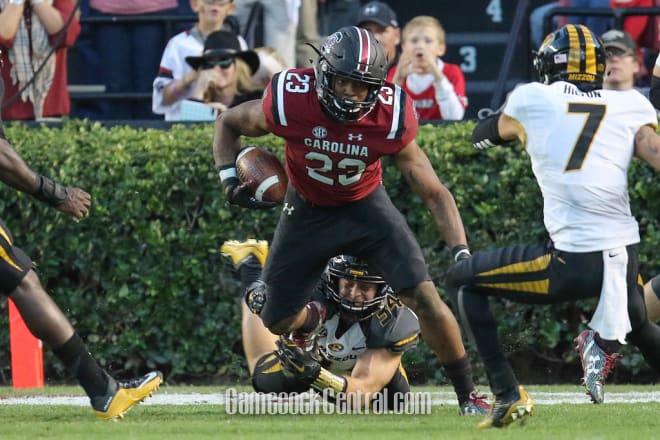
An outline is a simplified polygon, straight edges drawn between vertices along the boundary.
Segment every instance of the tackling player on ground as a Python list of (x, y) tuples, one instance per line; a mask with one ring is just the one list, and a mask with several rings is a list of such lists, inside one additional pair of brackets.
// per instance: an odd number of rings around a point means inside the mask
[(423, 254), (404, 218), (391, 202), (382, 184), (381, 156), (390, 156), (413, 190), (430, 210), (442, 237), (456, 260), (469, 256), (463, 224), (451, 193), (439, 180), (427, 157), (415, 141), (418, 126), (411, 101), (399, 87), (385, 82), (387, 60), (382, 48), (369, 31), (355, 27), (346, 27), (332, 34), (325, 40), (313, 69), (294, 69), (281, 72), (274, 76), (262, 100), (249, 102), (223, 113), (216, 122), (213, 151), (228, 202), (251, 208), (270, 207), (257, 201), (237, 179), (234, 162), (240, 147), (239, 136), (260, 136), (271, 132), (286, 139), (286, 166), (290, 184), (263, 274), (266, 286), (261, 317), (269, 330), (276, 334), (311, 331), (318, 325), (320, 312), (306, 304), (329, 259), (344, 253), (359, 255), (384, 276), (399, 298), (418, 315), (423, 338), (436, 354), (457, 393), (459, 404), (466, 404), (474, 390), (470, 366), (456, 319), (440, 297), (427, 270)]
[[(331, 395), (335, 391), (325, 386), (320, 376), (332, 373), (346, 381), (346, 398), (358, 391), (361, 398), (358, 406), (365, 406), (377, 398), (382, 409), (402, 408), (410, 389), (405, 371), (401, 363), (403, 353), (418, 344), (419, 324), (416, 316), (395, 297), (383, 277), (371, 270), (363, 260), (349, 256), (340, 256), (331, 259), (311, 299), (323, 312), (322, 321), (315, 338), (309, 346), (299, 347), (289, 338), (276, 336), (266, 329), (258, 315), (252, 313), (243, 301), (242, 308), (242, 341), (254, 389), (266, 393), (302, 393), (312, 388), (322, 394)], [(244, 243), (229, 241), (220, 250), (234, 261), (243, 285), (248, 284), (249, 289), (259, 288), (258, 273), (250, 269), (259, 265), (258, 257), (266, 247), (266, 242), (248, 241)]]
[(447, 277), (450, 292), (460, 311), (461, 320), (473, 339), (485, 364), (492, 390), (496, 397), (492, 411), (477, 427), (503, 426), (532, 412), (532, 400), (517, 380), (497, 337), (497, 324), (490, 309), (489, 295), (537, 305), (597, 297), (600, 301), (590, 324), (591, 329), (583, 331), (576, 340), (584, 372), (585, 385), (594, 402), (603, 402), (603, 383), (617, 356), (617, 351), (626, 340), (637, 346), (652, 367), (660, 372), (660, 328), (647, 320), (642, 288), (638, 280), (638, 251), (640, 239), (636, 219), (631, 215), (628, 197), (627, 171), (633, 154), (660, 170), (660, 136), (656, 135), (657, 116), (650, 103), (636, 90), (602, 90), (606, 53), (601, 40), (583, 25), (568, 25), (546, 36), (534, 62), (541, 82), (520, 85), (510, 95), (501, 113), (480, 121), (473, 131), (472, 142), (478, 148), (502, 144), (518, 138), (525, 146), (544, 199), (544, 223), (551, 239), (545, 244), (512, 246), (478, 253), (451, 268)]

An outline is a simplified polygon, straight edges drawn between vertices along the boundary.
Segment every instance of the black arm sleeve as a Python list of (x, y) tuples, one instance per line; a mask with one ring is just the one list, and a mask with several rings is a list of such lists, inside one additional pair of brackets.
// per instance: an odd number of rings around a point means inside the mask
[(651, 83), (649, 95), (650, 101), (656, 109), (660, 109), (660, 77), (652, 76)]
[(494, 146), (506, 144), (508, 142), (500, 137), (498, 129), (498, 122), (500, 113), (495, 113), (479, 121), (473, 130), (471, 138), (471, 141), (474, 147), (478, 149), (483, 149)]

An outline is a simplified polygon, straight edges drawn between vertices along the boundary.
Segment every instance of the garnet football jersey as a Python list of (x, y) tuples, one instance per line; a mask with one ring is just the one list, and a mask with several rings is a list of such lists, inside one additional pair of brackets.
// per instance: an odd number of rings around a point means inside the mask
[(418, 124), (412, 103), (404, 91), (397, 86), (387, 83), (382, 87), (376, 104), (372, 110), (359, 121), (343, 123), (335, 121), (323, 111), (315, 89), (315, 78), (312, 68), (286, 70), (275, 75), (266, 89), (262, 103), (263, 110), (271, 131), (286, 140), (286, 167), (290, 183), (300, 195), (310, 202), (322, 206), (337, 206), (362, 199), (381, 184), (382, 172), (380, 159), (383, 155), (395, 155), (413, 140), (418, 130)]

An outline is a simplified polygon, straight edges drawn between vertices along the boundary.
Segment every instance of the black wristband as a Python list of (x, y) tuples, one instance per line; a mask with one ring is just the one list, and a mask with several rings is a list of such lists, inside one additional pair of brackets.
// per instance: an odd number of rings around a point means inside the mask
[(471, 141), (473, 145), (476, 148), (482, 149), (488, 147), (504, 144), (508, 142), (500, 137), (498, 127), (498, 123), (500, 115), (499, 113), (495, 113), (480, 121), (477, 124), (473, 130), (471, 137)]
[(464, 255), (468, 256), (467, 257), (471, 256), (468, 246), (463, 244), (459, 244), (459, 245), (454, 246), (451, 250), (452, 257), (455, 262), (459, 260)]
[(40, 175), (39, 178), (39, 184), (36, 190), (32, 195), (33, 197), (54, 207), (57, 207), (65, 201), (67, 196), (67, 188), (48, 178)]

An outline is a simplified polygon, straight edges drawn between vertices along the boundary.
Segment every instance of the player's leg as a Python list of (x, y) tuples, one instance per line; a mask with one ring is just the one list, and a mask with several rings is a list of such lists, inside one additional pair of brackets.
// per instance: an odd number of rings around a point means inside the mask
[(243, 346), (250, 375), (254, 373), (256, 364), (265, 354), (270, 353), (276, 350), (276, 342), (278, 337), (268, 330), (259, 316), (251, 312), (248, 308), (246, 304), (242, 303), (241, 306), (242, 319), (241, 326)]
[(55, 354), (76, 378), (89, 396), (92, 406), (98, 418), (109, 419), (120, 417), (133, 406), (151, 395), (162, 384), (162, 373), (153, 372), (139, 379), (131, 381), (116, 381), (99, 366), (80, 337), (75, 331), (68, 320), (43, 288), (35, 272), (30, 270), (10, 296), (15, 303), (27, 326), (33, 334), (52, 348)]
[[(240, 281), (241, 285), (241, 295), (247, 294), (259, 278), (268, 255), (268, 243), (264, 240), (249, 239), (245, 241), (229, 240), (224, 242), (220, 249), (222, 255), (230, 259)], [(278, 338), (267, 329), (258, 315), (250, 311), (245, 301), (241, 300), (241, 325), (242, 341), (249, 373), (253, 374), (257, 363), (265, 354), (273, 352), (276, 348), (275, 342)]]
[[(633, 258), (637, 256), (638, 246), (628, 246), (628, 253), (632, 264), (629, 264), (628, 271), (628, 313), (632, 330), (627, 336), (628, 341), (638, 347), (648, 363), (656, 372), (660, 373), (660, 327), (656, 324), (648, 320), (648, 314), (644, 298), (644, 288), (641, 284), (641, 279), (637, 276), (638, 272), (638, 266)], [(646, 284), (653, 284), (653, 288), (656, 288), (658, 283), (655, 279)]]
[[(505, 287), (522, 290), (515, 293), (532, 297), (531, 291), (538, 290), (538, 294), (547, 296), (550, 256), (547, 246), (516, 246), (513, 247), (475, 253), (471, 258), (461, 261), (452, 267), (447, 274), (447, 283), (450, 295), (455, 305), (467, 334), (478, 350), (486, 368), (491, 389), (495, 397), (492, 412), (477, 426), (481, 428), (505, 426), (520, 417), (530, 414), (533, 410), (533, 403), (518, 381), (507, 359), (497, 334), (497, 323), (491, 311), (488, 294), (500, 294)], [(503, 286), (499, 289), (490, 288), (484, 286)], [(485, 285), (480, 284), (483, 276)]]
[(306, 202), (290, 188), (285, 197), (285, 205), (287, 209), (283, 209), (270, 247), (269, 256), (263, 271), (262, 278), (266, 286), (265, 303), (260, 315), (268, 329), (273, 333), (279, 335), (298, 330), (302, 332), (316, 329), (321, 318), (321, 313), (317, 308), (308, 306), (309, 299), (322, 274), (329, 259), (342, 251), (342, 239), (346, 240), (336, 229), (342, 218), (342, 210), (321, 208)]
[(10, 297), (14, 302), (29, 330), (37, 337), (48, 345), (76, 378), (87, 393), (97, 417), (105, 419), (120, 417), (134, 405), (150, 395), (162, 382), (162, 373), (154, 372), (139, 379), (127, 382), (116, 381), (103, 370), (92, 356), (84, 343), (60, 309), (42, 287), (37, 275), (31, 268), (32, 263), (22, 250), (13, 246), (11, 236), (4, 223), (0, 222), (0, 246), (3, 250), (0, 260), (0, 292)]
[(654, 322), (660, 320), (660, 275), (656, 275), (655, 277), (645, 284), (644, 289), (644, 297), (647, 309), (647, 315), (649, 320)]
[(352, 207), (351, 217), (356, 219), (353, 229), (366, 239), (354, 244), (356, 255), (366, 258), (369, 264), (379, 269), (401, 300), (416, 313), (419, 319), (422, 337), (439, 359), (446, 374), (453, 385), (460, 405), (466, 403), (475, 389), (471, 375), (472, 370), (463, 344), (459, 327), (454, 315), (440, 297), (426, 267), (426, 263), (420, 247), (402, 214), (396, 209), (383, 189), (377, 189), (369, 197)]

